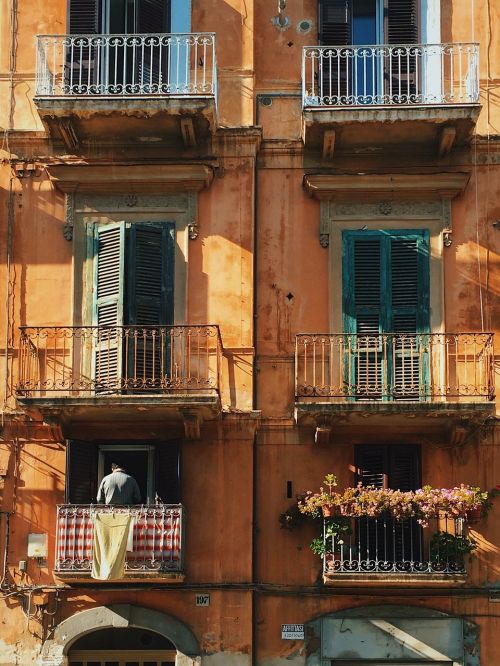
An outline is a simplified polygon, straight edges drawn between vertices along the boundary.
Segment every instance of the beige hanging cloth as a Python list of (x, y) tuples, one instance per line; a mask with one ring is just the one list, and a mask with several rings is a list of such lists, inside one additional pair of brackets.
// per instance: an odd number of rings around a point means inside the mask
[(100, 580), (116, 580), (124, 577), (125, 560), (132, 518), (129, 514), (117, 513), (101, 514), (97, 513), (94, 518), (94, 532), (92, 562), (92, 578)]

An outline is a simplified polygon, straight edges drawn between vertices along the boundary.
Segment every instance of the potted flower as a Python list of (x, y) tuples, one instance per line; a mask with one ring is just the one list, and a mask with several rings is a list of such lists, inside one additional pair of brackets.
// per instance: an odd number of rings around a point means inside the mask
[(326, 489), (321, 485), (318, 493), (314, 493), (307, 491), (302, 499), (298, 501), (299, 510), (305, 514), (313, 514), (320, 509), (325, 517), (333, 515), (339, 505), (340, 494), (333, 491), (333, 488), (337, 486), (337, 477), (333, 474), (327, 474), (323, 482)]

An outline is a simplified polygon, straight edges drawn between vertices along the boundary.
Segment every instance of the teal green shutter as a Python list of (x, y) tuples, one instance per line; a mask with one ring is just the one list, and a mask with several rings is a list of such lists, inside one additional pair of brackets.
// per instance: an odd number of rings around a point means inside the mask
[[(343, 311), (344, 333), (358, 335), (347, 339), (346, 346), (351, 349), (352, 359), (348, 366), (352, 369), (348, 384), (354, 387), (350, 394), (360, 397), (378, 399), (382, 397), (398, 399), (412, 399), (425, 394), (427, 383), (427, 358), (421, 351), (427, 347), (429, 329), (429, 239), (427, 230), (403, 231), (364, 231), (343, 233)], [(401, 334), (399, 338), (382, 336), (390, 333)]]
[(94, 232), (94, 305), (93, 325), (95, 326), (93, 339), (94, 345), (93, 376), (97, 390), (115, 390), (120, 388), (121, 374), (122, 340), (124, 289), (124, 266), (125, 224), (122, 222), (108, 225), (95, 225)]

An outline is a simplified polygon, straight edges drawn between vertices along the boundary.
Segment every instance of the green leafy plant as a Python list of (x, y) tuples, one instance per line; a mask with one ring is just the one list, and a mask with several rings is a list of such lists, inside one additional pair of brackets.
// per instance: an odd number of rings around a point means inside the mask
[(325, 519), (325, 537), (319, 536), (313, 539), (309, 546), (312, 552), (324, 558), (328, 554), (332, 553), (330, 546), (334, 544), (337, 546), (343, 545), (343, 537), (352, 534), (351, 522), (349, 518), (344, 516), (337, 516)]
[(469, 535), (456, 535), (443, 531), (439, 531), (433, 534), (430, 543), (430, 559), (433, 564), (455, 563), (463, 561), (466, 556), (472, 555), (478, 546), (477, 542)]

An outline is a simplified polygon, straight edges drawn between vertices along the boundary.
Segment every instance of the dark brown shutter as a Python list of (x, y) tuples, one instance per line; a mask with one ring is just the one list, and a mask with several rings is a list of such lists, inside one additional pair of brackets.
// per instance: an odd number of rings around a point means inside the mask
[(180, 474), (180, 442), (165, 442), (156, 446), (156, 475), (155, 473), (156, 486), (155, 490), (159, 501), (169, 504), (175, 504), (180, 503), (181, 499)]
[(361, 445), (356, 447), (355, 451), (356, 475), (356, 483), (360, 482), (365, 486), (374, 486), (377, 488), (388, 488), (388, 472), (389, 470), (387, 456), (387, 447), (374, 445)]
[(96, 445), (92, 442), (71, 440), (67, 446), (66, 485), (66, 502), (73, 504), (88, 504), (96, 502), (97, 488), (97, 450)]
[(420, 486), (420, 447), (411, 445), (407, 446), (388, 446), (389, 458), (389, 487), (403, 491), (417, 490)]
[(69, 34), (95, 34), (100, 32), (100, 26), (99, 15), (100, 13), (99, 0), (70, 0), (69, 7)]
[(386, 33), (388, 44), (413, 44), (418, 42), (419, 33), (418, 26), (418, 0), (386, 0), (387, 5), (386, 9), (387, 23)]
[(321, 45), (335, 46), (339, 45), (348, 45), (352, 42), (351, 33), (352, 0), (319, 0), (318, 5), (318, 38)]
[(170, 32), (170, 0), (140, 0), (139, 7), (137, 25), (137, 29), (139, 33), (147, 33)]

